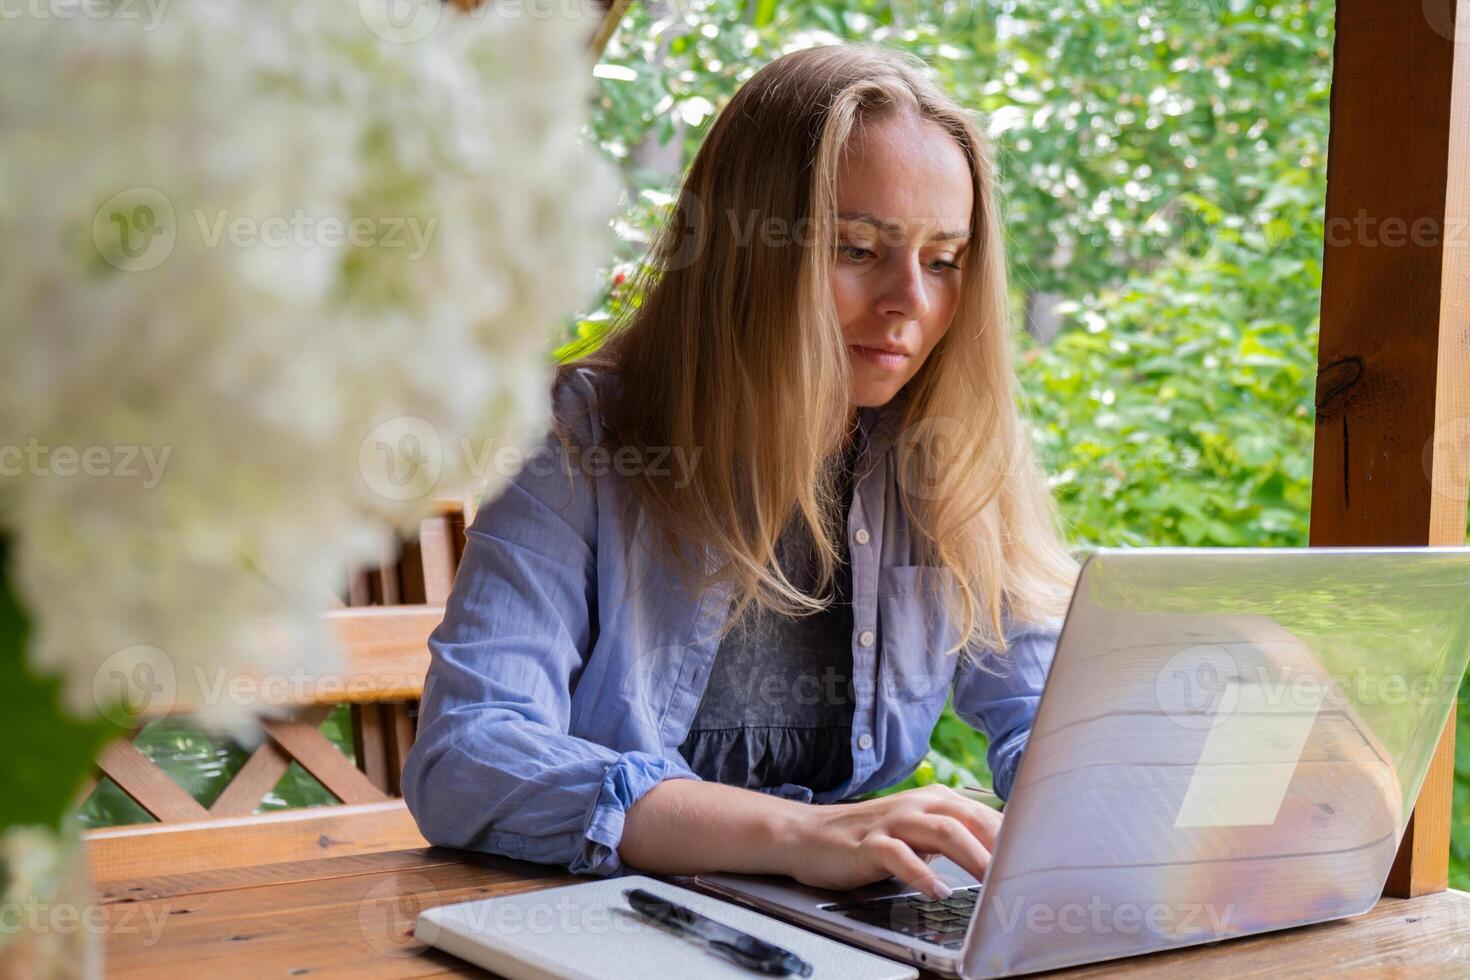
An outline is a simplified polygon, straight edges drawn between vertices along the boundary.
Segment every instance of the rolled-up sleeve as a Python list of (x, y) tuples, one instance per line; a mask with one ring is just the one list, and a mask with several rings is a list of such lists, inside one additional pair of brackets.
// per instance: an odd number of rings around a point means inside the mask
[(1008, 800), (1020, 760), (1030, 736), (1031, 727), (1059, 637), (1061, 623), (1053, 622), (1007, 635), (1008, 650), (1000, 656), (991, 651), (978, 658), (963, 657), (957, 670), (952, 701), (956, 714), (970, 726), (985, 733), (989, 740), (987, 759), (992, 775), (994, 793)]
[(403, 795), (425, 838), (434, 844), (484, 851), (535, 862), (565, 866), (574, 873), (611, 874), (624, 870), (617, 852), (627, 809), (666, 777), (698, 778), (684, 766), (649, 752), (615, 750), (568, 733), (572, 687), (595, 638), (597, 504), (594, 479), (572, 462), (553, 433), (497, 498), (484, 504), (473, 521), (444, 619), (430, 638), (431, 664), (426, 679), (417, 737), (403, 769)]

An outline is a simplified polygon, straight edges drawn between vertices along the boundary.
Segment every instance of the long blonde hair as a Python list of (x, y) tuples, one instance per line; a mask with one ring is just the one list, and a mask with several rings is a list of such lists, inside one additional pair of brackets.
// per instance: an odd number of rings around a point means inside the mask
[[(632, 498), (652, 520), (670, 556), (704, 589), (720, 582), (735, 586), (727, 630), (752, 601), (779, 615), (802, 615), (825, 604), (792, 585), (775, 559), (777, 541), (789, 520), (800, 519), (815, 542), (820, 594), (831, 584), (846, 519), (840, 512), (836, 462), (851, 429), (850, 364), (829, 286), (837, 234), (837, 172), (842, 153), (854, 131), (891, 113), (908, 112), (938, 123), (964, 149), (973, 180), (972, 242), (962, 258), (961, 294), (950, 327), (907, 387), (909, 395), (897, 447), (902, 498), (926, 562), (952, 571), (943, 608), (959, 629), (955, 647), (1006, 650), (1004, 619), (1035, 624), (1063, 614), (1078, 570), (1060, 538), (1058, 514), (1016, 408), (1005, 264), (990, 149), (976, 120), (929, 81), (922, 60), (872, 45), (839, 44), (792, 52), (766, 65), (743, 85), (717, 117), (687, 172), (679, 200), (634, 282), (644, 300), (617, 323), (599, 351), (563, 366), (557, 377), (584, 365), (618, 372), (620, 396), (603, 410), (608, 428), (622, 445), (700, 450), (699, 465), (679, 483), (654, 471), (637, 475)], [(725, 560), (704, 564), (706, 547)]]

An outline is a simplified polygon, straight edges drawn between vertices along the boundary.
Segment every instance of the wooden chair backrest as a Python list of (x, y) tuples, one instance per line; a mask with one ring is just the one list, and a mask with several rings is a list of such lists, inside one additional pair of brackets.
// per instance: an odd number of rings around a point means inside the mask
[[(467, 502), (449, 501), (421, 523), (418, 535), (401, 543), (401, 551), (352, 577), (342, 607), (325, 615), (343, 650), (344, 677), (310, 679), (288, 717), (262, 720), (265, 737), (208, 808), (197, 801), (127, 739), (113, 742), (98, 756), (96, 773), (81, 795), (84, 800), (104, 775), (158, 822), (85, 831), (94, 882), (104, 882), (158, 871), (200, 871), (337, 854), (426, 846), (401, 800), (401, 772), (414, 737), (417, 707), (429, 661), (427, 638), (440, 620), (464, 546), (464, 528), (472, 516)], [(343, 805), (259, 814), (254, 812), (294, 761), (315, 778)], [(355, 765), (318, 728), (329, 712), (343, 702), (350, 706)]]

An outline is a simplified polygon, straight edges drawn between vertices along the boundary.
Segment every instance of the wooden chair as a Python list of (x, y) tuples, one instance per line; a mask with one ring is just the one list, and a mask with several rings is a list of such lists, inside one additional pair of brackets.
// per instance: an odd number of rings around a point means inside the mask
[[(341, 647), (348, 684), (324, 680), (308, 687), (289, 718), (262, 721), (265, 737), (208, 807), (198, 802), (128, 739), (113, 742), (97, 758), (97, 772), (81, 793), (84, 800), (104, 776), (157, 821), (85, 831), (84, 836), (95, 883), (155, 873), (215, 870), (260, 864), (427, 846), (401, 799), (401, 772), (414, 738), (417, 709), (429, 660), (427, 637), (440, 620), (464, 546), (464, 529), (471, 516), (468, 502), (446, 501), (420, 525), (418, 536), (401, 543), (401, 552), (354, 576), (347, 588), (343, 607), (326, 615)], [(255, 811), (294, 761), (341, 801), (341, 805), (261, 813)], [(339, 703), (349, 705), (355, 764), (328, 739), (318, 726)]]

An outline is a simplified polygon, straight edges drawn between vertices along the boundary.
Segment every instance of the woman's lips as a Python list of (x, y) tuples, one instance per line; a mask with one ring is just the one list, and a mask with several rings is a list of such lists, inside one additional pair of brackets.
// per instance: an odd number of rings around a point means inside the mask
[(885, 370), (894, 371), (904, 369), (909, 359), (909, 354), (858, 345), (848, 345), (850, 349), (865, 362)]

